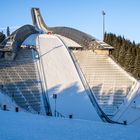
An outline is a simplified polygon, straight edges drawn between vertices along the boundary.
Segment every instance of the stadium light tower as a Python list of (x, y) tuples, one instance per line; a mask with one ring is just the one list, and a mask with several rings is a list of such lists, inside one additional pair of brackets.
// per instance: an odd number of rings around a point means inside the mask
[(106, 13), (103, 11), (102, 10), (103, 20), (103, 40), (104, 40), (105, 28), (105, 17)]

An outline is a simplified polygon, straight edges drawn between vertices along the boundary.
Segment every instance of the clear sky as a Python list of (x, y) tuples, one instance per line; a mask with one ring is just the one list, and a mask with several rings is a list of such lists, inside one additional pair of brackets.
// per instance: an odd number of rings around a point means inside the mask
[(132, 41), (136, 41), (136, 43), (140, 43), (140, 0), (1, 0), (0, 3), (0, 31), (2, 27), (13, 26), (20, 26), (26, 24), (32, 24), (31, 15), (30, 13), (31, 7), (39, 7), (47, 25), (50, 26), (67, 26), (76, 28), (88, 33), (99, 39), (102, 39), (102, 10), (104, 10), (106, 14), (105, 17), (105, 28), (106, 32), (110, 32), (114, 33), (118, 35), (121, 35), (131, 40)]

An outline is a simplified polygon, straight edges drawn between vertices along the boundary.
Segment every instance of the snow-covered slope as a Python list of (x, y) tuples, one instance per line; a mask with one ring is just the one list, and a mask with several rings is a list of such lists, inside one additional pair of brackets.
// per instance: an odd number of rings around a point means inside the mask
[(92, 139), (99, 140), (140, 140), (139, 127), (140, 126), (133, 126), (131, 125), (127, 126), (119, 125), (115, 125), (98, 122), (78, 120), (68, 119), (64, 119), (48, 117), (43, 116), (39, 115), (35, 115), (27, 113), (19, 112), (20, 113), (8, 112), (0, 111), (0, 140), (94, 140)]
[(63, 44), (56, 36), (44, 34), (39, 36), (38, 40), (37, 38), (38, 50), (40, 53), (40, 61), (41, 61), (43, 65), (43, 69), (47, 85), (47, 92), (48, 92), (51, 105), (53, 111), (54, 113), (54, 99), (52, 98), (53, 94), (58, 94), (56, 110), (62, 114), (67, 117), (72, 114), (74, 118), (86, 119), (93, 120), (100, 120), (86, 93), (77, 72), (72, 60), (66, 48)]
[(72, 47), (76, 48), (74, 47), (78, 48), (82, 48), (83, 47), (79, 45), (79, 44), (72, 40), (66, 37), (61, 35), (57, 35), (60, 39), (61, 37), (61, 39), (67, 47)]

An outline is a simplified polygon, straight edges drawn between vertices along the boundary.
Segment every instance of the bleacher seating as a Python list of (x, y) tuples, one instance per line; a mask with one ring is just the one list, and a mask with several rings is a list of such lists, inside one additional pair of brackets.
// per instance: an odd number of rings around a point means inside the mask
[(10, 96), (20, 107), (32, 112), (36, 112), (38, 113), (40, 112), (41, 100), (41, 90), (39, 78), (37, 70), (32, 54), (32, 50), (27, 48), (25, 49), (21, 48), (18, 53), (16, 58), (13, 61), (9, 60), (0, 60), (0, 84), (2, 89), (4, 93)]
[(134, 83), (134, 81), (118, 66), (112, 63), (113, 61), (109, 56), (105, 55), (98, 55), (93, 52), (94, 51), (88, 50), (83, 51), (77, 50), (79, 51), (73, 51), (80, 66), (91, 88), (92, 89), (99, 104), (105, 113), (109, 116), (113, 116), (119, 108), (119, 106), (123, 103), (125, 98), (129, 92)]

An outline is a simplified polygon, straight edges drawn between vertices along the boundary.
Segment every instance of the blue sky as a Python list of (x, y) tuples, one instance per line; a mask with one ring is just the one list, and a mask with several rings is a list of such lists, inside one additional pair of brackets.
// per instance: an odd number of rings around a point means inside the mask
[(131, 40), (132, 41), (140, 42), (140, 27), (139, 29), (140, 23), (140, 0), (1, 0), (0, 5), (1, 12), (0, 13), (0, 28), (2, 28), (8, 26), (20, 26), (26, 24), (32, 24), (31, 15), (30, 13), (31, 7), (39, 7), (47, 25), (50, 26), (67, 26), (76, 28), (88, 33), (99, 39), (102, 39), (102, 10), (104, 10), (106, 14), (105, 17), (105, 29), (107, 32), (111, 32), (117, 34), (117, 35), (121, 35)]

